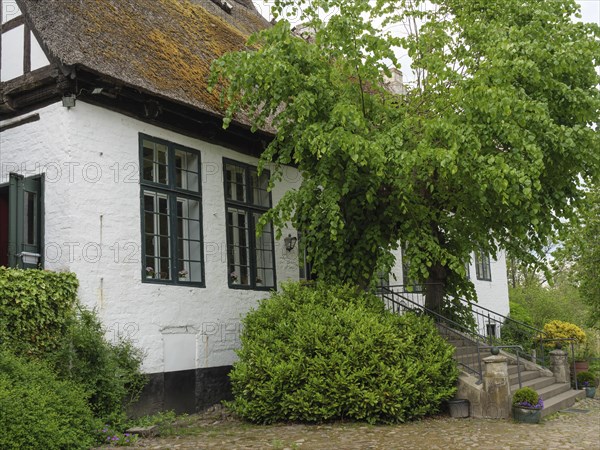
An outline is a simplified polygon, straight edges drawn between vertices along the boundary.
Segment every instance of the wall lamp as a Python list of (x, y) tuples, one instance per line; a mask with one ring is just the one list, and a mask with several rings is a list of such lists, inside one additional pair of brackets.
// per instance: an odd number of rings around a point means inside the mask
[(62, 106), (65, 107), (69, 108), (77, 106), (76, 105), (76, 96), (75, 94), (72, 94), (68, 95), (64, 95), (62, 99)]
[(295, 246), (297, 242), (297, 237), (292, 237), (290, 233), (288, 236), (284, 238), (285, 247), (288, 252), (294, 249)]

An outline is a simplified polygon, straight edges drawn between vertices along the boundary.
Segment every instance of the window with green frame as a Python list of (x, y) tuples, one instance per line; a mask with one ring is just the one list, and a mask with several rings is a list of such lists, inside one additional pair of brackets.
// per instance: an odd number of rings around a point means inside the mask
[(259, 175), (256, 167), (230, 160), (224, 158), (224, 176), (225, 190), (227, 241), (227, 257), (229, 286), (235, 288), (258, 289), (270, 289), (276, 286), (274, 239), (272, 224), (265, 225), (260, 236), (256, 235), (257, 226), (261, 217), (272, 205), (271, 195), (268, 190), (269, 172), (265, 170)]
[(204, 286), (204, 269), (203, 246), (201, 180), (200, 174), (201, 160), (199, 151), (146, 135), (140, 134), (140, 172), (142, 223), (142, 278), (145, 282)]
[(491, 271), (490, 256), (482, 251), (476, 251), (475, 256), (476, 276), (478, 280), (491, 281)]

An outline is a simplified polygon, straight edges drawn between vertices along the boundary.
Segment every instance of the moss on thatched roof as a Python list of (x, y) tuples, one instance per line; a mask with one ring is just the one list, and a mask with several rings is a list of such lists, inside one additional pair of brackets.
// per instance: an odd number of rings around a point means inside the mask
[(18, 4), (26, 15), (35, 32), (51, 55), (65, 65), (82, 67), (146, 91), (213, 113), (219, 113), (219, 98), (206, 90), (207, 79), (212, 61), (227, 52), (242, 49), (250, 34), (268, 26), (268, 22), (256, 11), (249, 0), (229, 0), (234, 6), (230, 15), (210, 0), (18, 0)]

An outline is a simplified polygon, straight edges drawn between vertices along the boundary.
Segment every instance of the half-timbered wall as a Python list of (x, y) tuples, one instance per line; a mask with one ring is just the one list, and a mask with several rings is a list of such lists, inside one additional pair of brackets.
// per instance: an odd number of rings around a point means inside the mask
[(45, 66), (49, 65), (49, 61), (37, 40), (29, 28), (15, 1), (13, 0), (0, 0), (1, 27), (0, 40), (0, 82), (8, 81)]

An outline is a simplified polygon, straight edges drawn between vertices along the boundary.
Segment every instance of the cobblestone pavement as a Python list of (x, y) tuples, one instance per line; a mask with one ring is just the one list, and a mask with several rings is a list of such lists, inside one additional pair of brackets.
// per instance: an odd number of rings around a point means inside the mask
[(464, 419), (454, 419), (442, 416), (412, 423), (390, 426), (369, 426), (362, 424), (288, 425), (256, 426), (241, 422), (216, 411), (211, 413), (190, 416), (181, 427), (172, 430), (173, 436), (142, 439), (138, 442), (138, 449), (253, 449), (305, 450), (324, 449), (469, 449), (589, 449), (600, 450), (600, 399), (585, 399), (571, 407), (581, 412), (562, 412), (549, 416), (538, 425), (518, 424), (508, 420)]

